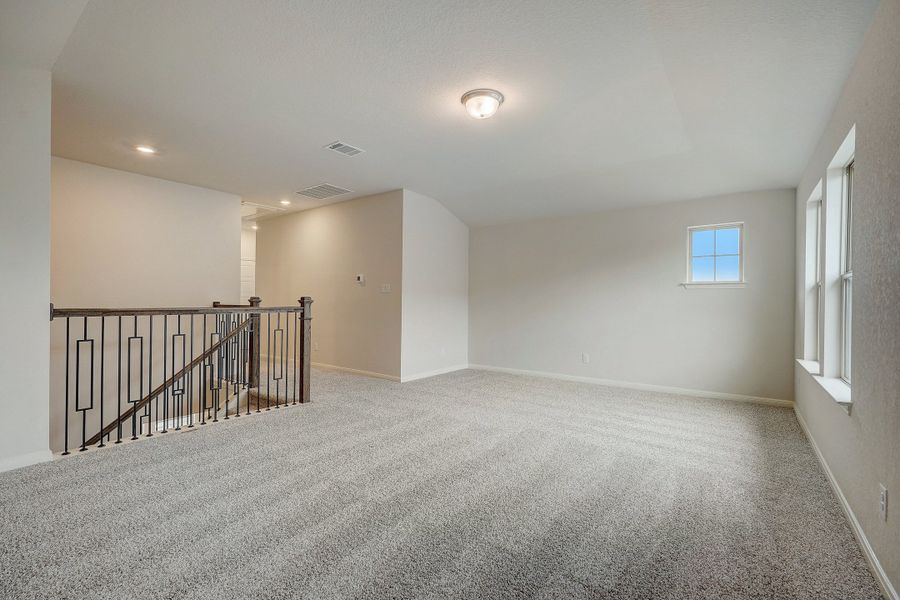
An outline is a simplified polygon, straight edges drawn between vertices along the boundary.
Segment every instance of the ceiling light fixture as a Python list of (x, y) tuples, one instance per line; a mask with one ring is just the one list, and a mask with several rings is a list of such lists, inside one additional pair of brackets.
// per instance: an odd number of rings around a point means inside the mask
[(490, 89), (476, 89), (465, 93), (462, 97), (461, 101), (470, 116), (477, 119), (485, 119), (494, 115), (498, 110), (504, 100), (504, 96), (498, 91)]
[(135, 150), (141, 153), (146, 154), (156, 154), (157, 150), (151, 146), (143, 145), (135, 145)]
[(282, 199), (281, 201), (280, 199), (280, 204), (284, 206), (289, 206), (291, 203), (291, 201), (286, 199)]
[(253, 224), (251, 227), (252, 230), (258, 230), (258, 226), (257, 224)]

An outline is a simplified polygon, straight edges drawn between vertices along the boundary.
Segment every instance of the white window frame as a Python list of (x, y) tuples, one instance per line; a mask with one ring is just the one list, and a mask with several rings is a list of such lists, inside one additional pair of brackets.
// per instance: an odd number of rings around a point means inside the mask
[[(682, 286), (687, 287), (745, 287), (745, 231), (744, 222), (731, 222), (693, 226), (688, 226), (687, 232), (686, 279)], [(720, 229), (739, 229), (739, 279), (730, 281), (693, 281), (692, 265), (693, 251), (692, 247), (693, 233), (698, 231), (709, 230), (714, 231)], [(715, 256), (735, 256), (731, 254), (716, 254), (714, 246), (713, 262), (715, 279)]]
[(841, 300), (840, 315), (841, 322), (840, 359), (840, 376), (849, 386), (851, 382), (852, 350), (852, 222), (854, 162), (852, 158), (844, 168), (842, 179), (841, 234), (841, 262), (840, 283), (841, 287), (840, 296)]

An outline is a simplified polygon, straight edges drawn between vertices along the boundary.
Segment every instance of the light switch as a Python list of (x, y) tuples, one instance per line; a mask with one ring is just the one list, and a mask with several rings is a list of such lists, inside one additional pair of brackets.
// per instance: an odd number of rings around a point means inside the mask
[(381, 286), (381, 293), (390, 293), (391, 291), (391, 284), (389, 283), (383, 283)]

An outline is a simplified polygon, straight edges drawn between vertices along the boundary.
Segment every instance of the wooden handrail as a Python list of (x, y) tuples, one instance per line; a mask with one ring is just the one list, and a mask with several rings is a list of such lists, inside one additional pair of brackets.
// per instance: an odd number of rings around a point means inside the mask
[[(89, 446), (100, 442), (104, 436), (108, 435), (121, 423), (132, 417), (136, 412), (142, 409), (150, 402), (178, 380), (209, 357), (223, 345), (239, 333), (251, 325), (252, 321), (249, 319), (237, 326), (234, 330), (192, 361), (186, 366), (136, 403), (99, 432), (88, 440), (84, 445)], [(169, 311), (162, 314), (173, 314)], [(227, 312), (233, 312), (232, 308)]]
[(170, 316), (187, 315), (250, 313), (254, 314), (265, 313), (290, 312), (303, 312), (303, 306), (260, 307), (248, 306), (225, 306), (178, 308), (126, 308), (122, 309), (104, 308), (57, 308), (51, 304), (51, 320), (57, 317), (102, 317), (125, 316), (170, 315)]

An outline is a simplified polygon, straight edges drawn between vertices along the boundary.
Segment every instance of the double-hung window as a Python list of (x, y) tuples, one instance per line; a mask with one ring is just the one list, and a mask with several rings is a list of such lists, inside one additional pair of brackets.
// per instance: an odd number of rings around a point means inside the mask
[(721, 283), (740, 283), (744, 282), (743, 239), (743, 223), (728, 223), (693, 227), (688, 228), (688, 283), (710, 284)]
[(841, 378), (850, 385), (851, 378), (852, 297), (852, 216), (854, 164), (852, 160), (844, 169), (842, 185), (843, 190), (841, 217), (841, 271), (840, 275), (841, 289), (841, 346), (841, 359), (840, 363), (841, 373)]

